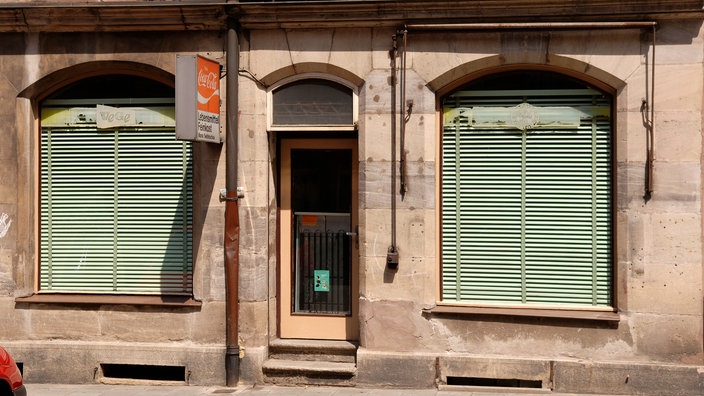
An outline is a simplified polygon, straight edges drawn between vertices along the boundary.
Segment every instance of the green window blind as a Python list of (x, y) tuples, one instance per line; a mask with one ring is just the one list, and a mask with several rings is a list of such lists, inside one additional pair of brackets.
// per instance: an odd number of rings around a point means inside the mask
[(44, 127), (41, 136), (41, 290), (60, 292), (168, 293), (192, 293), (192, 156), (190, 143), (176, 141), (173, 127), (131, 128), (100, 130), (90, 127)]
[(445, 115), (442, 142), (442, 300), (449, 302), (555, 305), (610, 306), (612, 299), (612, 262), (611, 145), (610, 99), (599, 92), (591, 90), (557, 90), (553, 91), (521, 91), (459, 92), (445, 99), (443, 106)]

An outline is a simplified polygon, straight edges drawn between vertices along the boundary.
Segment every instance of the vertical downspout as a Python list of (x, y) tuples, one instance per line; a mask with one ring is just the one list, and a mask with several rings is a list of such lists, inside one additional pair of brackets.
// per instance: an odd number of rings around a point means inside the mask
[(237, 33), (234, 28), (229, 28), (227, 36), (227, 52), (226, 56), (227, 68), (226, 91), (226, 176), (225, 238), (224, 242), (225, 258), (226, 298), (226, 357), (225, 365), (227, 386), (236, 386), (239, 380), (238, 315), (239, 311), (238, 291), (239, 275), (239, 235), (240, 231), (238, 207), (237, 176), (238, 168), (237, 164), (238, 158), (238, 83), (239, 61), (239, 46)]

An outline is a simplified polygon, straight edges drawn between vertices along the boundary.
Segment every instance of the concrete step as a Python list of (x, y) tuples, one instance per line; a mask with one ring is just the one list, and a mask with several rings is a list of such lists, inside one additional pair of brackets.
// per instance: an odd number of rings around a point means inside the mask
[(269, 359), (263, 363), (263, 372), (268, 383), (283, 385), (317, 385), (340, 386), (354, 386), (353, 380), (356, 374), (356, 365), (353, 363), (295, 360), (275, 359)]
[(286, 360), (278, 359), (270, 359), (265, 362), (263, 366), (266, 373), (303, 374), (305, 375), (314, 374), (322, 376), (331, 376), (350, 377), (356, 375), (356, 368), (355, 364), (350, 363), (307, 361)]
[(269, 355), (271, 359), (293, 360), (306, 361), (320, 361), (346, 363), (356, 363), (356, 353), (358, 345), (354, 342), (346, 341), (316, 340), (292, 339), (279, 339), (271, 342), (269, 348)]
[(293, 339), (278, 339), (269, 343), (269, 359), (263, 363), (263, 372), (266, 382), (275, 384), (288, 385), (318, 385), (341, 386), (355, 386), (353, 381), (356, 374), (356, 354), (358, 345), (354, 342), (344, 341)]

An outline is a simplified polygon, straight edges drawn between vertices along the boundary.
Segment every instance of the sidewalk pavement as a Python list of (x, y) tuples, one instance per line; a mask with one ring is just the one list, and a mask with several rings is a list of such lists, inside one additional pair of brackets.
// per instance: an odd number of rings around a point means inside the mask
[(245, 396), (268, 396), (272, 395), (287, 396), (303, 395), (308, 396), (471, 396), (515, 396), (538, 395), (563, 396), (580, 396), (575, 394), (554, 393), (544, 390), (537, 389), (533, 390), (523, 389), (513, 393), (506, 393), (502, 390), (494, 388), (477, 390), (478, 389), (450, 390), (424, 389), (420, 390), (320, 387), (245, 386), (240, 386), (233, 388), (214, 386), (209, 387), (187, 386), (131, 385), (90, 384), (86, 385), (54, 384), (26, 384), (28, 396), (139, 396), (143, 395), (152, 396), (226, 396), (230, 395)]

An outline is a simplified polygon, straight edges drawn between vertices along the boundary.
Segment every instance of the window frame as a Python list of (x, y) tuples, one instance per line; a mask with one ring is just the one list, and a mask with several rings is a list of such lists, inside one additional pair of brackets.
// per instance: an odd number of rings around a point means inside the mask
[[(36, 145), (37, 164), (36, 203), (37, 212), (36, 225), (37, 229), (35, 292), (33, 296), (18, 298), (17, 302), (38, 303), (47, 303), (46, 297), (52, 294), (52, 302), (68, 304), (77, 303), (123, 304), (172, 306), (196, 306), (201, 304), (193, 298), (195, 284), (194, 280), (196, 255), (193, 250), (196, 246), (195, 235), (195, 165), (195, 151), (189, 142), (178, 142), (189, 146), (183, 148), (183, 155), (188, 152), (188, 161), (183, 157), (183, 165), (191, 169), (186, 170), (190, 176), (189, 197), (182, 198), (191, 206), (182, 210), (190, 212), (189, 237), (184, 241), (189, 257), (180, 260), (191, 263), (182, 269), (189, 271), (183, 280), (189, 284), (182, 291), (166, 290), (161, 287), (157, 290), (134, 290), (122, 289), (118, 290), (70, 289), (42, 289), (44, 267), (42, 257), (42, 195), (42, 136), (44, 127), (41, 115), (38, 119), (38, 127)], [(164, 129), (173, 130), (175, 140), (175, 125), (169, 124), (169, 108), (175, 111), (174, 98), (154, 98), (108, 99), (51, 99), (41, 102), (38, 106), (39, 115), (45, 107), (94, 106), (98, 104), (111, 105), (121, 105), (129, 107), (142, 106), (149, 108), (153, 106), (160, 108), (166, 107), (166, 111), (162, 114), (167, 123), (162, 126), (154, 125), (144, 125), (145, 130)], [(126, 129), (134, 129), (133, 133), (142, 128), (138, 127), (129, 127)], [(72, 128), (72, 125), (66, 125), (59, 128)], [(97, 125), (88, 129), (97, 129)], [(122, 128), (110, 128), (108, 131)], [(48, 126), (54, 129), (58, 126)]]
[[(616, 164), (618, 160), (617, 140), (617, 90), (589, 76), (580, 75), (579, 73), (534, 65), (515, 65), (508, 67), (504, 67), (481, 71), (468, 76), (438, 91), (436, 97), (437, 130), (436, 135), (436, 201), (438, 205), (436, 212), (437, 237), (436, 242), (436, 269), (436, 305), (423, 311), (429, 314), (452, 315), (464, 314), (475, 315), (489, 315), (588, 320), (615, 322), (620, 321), (618, 293), (618, 263), (617, 182)], [(611, 282), (610, 286), (611, 306), (596, 306), (533, 304), (512, 304), (493, 302), (475, 302), (443, 301), (443, 288), (442, 225), (443, 221), (442, 210), (443, 195), (442, 186), (443, 130), (444, 126), (443, 99), (455, 92), (461, 91), (468, 84), (480, 78), (500, 74), (507, 71), (533, 71), (557, 74), (567, 77), (598, 90), (610, 96), (610, 132), (611, 136), (610, 149), (611, 153), (610, 166), (610, 209), (611, 233), (610, 272)]]

